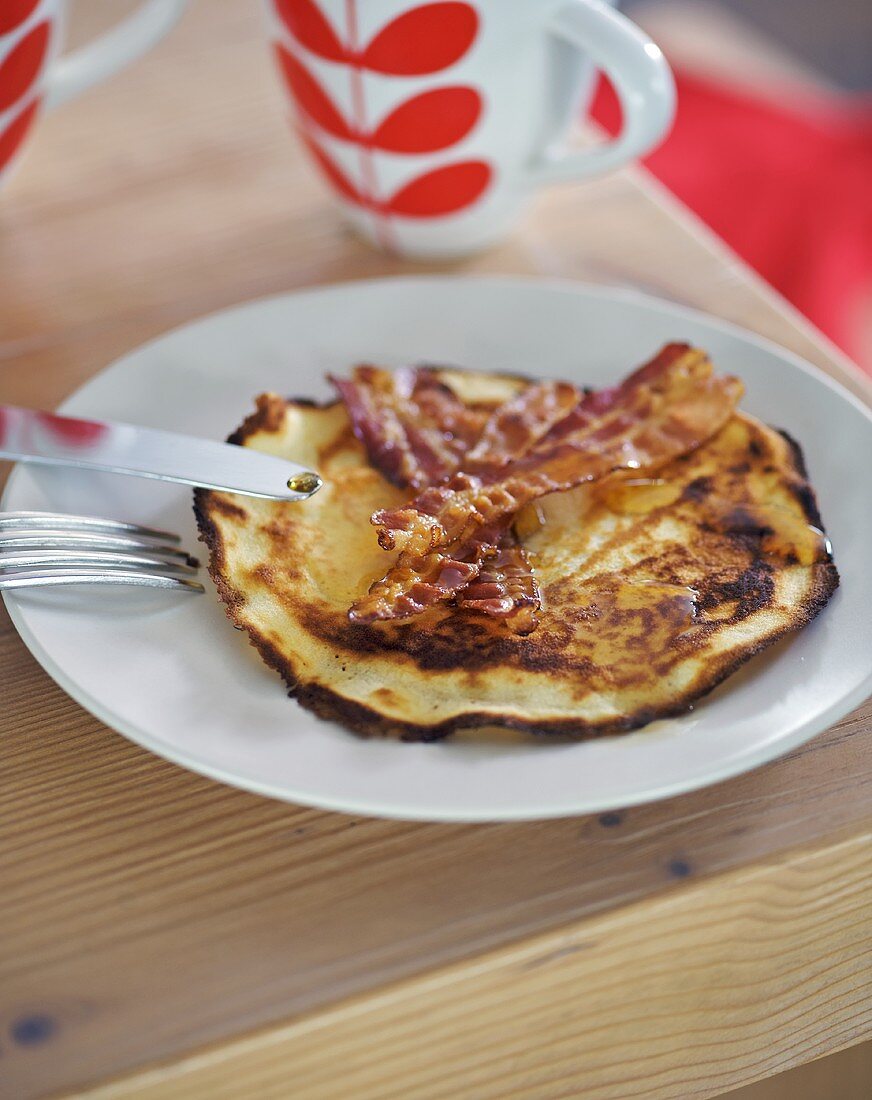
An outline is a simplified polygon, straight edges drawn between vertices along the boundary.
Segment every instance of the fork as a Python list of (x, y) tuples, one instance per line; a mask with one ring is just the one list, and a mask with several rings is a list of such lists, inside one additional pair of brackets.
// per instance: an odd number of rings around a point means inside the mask
[(169, 532), (110, 519), (33, 511), (0, 512), (0, 591), (50, 586), (106, 584), (161, 588), (193, 593), (204, 593), (204, 586), (190, 578), (200, 565), (197, 559), (178, 546), (179, 536)]

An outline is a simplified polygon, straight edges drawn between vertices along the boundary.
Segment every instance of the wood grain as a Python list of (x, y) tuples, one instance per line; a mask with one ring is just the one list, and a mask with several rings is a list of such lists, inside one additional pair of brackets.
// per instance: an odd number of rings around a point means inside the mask
[[(584, 997), (585, 981), (613, 974), (614, 1039), (610, 1066), (599, 1066), (603, 1083), (636, 1041), (635, 975), (654, 961), (624, 927), (669, 913), (680, 929), (729, 881), (733, 902), (762, 912), (785, 896), (787, 875), (811, 965), (828, 958), (842, 968), (827, 1013), (836, 1023), (791, 1021), (785, 1006), (778, 1024), (779, 1046), (768, 1059), (756, 1028), (760, 1005), (739, 996), (721, 1023), (718, 1070), (700, 1089), (748, 1079), (858, 1039), (865, 1025), (858, 1000), (861, 930), (849, 928), (855, 876), (870, 822), (872, 704), (786, 758), (714, 789), (623, 813), (531, 825), (435, 826), (358, 819), (277, 804), (196, 777), (141, 751), (76, 707), (31, 659), (0, 613), (0, 1097), (27, 1098), (73, 1091), (229, 1044), (225, 1080), (235, 1096), (260, 1095), (241, 1052), (271, 1034), (293, 1034), (302, 1059), (327, 1049), (333, 1024), (357, 1044), (370, 1019), (369, 1042), (396, 1064), (404, 1055), (401, 1031), (385, 1034), (389, 999), (403, 992), (411, 1006), (428, 981), (442, 989), (442, 1009), (477, 1005), (475, 1028), (494, 1042), (510, 990), (512, 951), (540, 950), (549, 936), (587, 942), (590, 922), (598, 922), (596, 951), (571, 1000), (561, 1001), (583, 1041), (601, 1003)], [(214, 308), (296, 286), (421, 269), (375, 253), (348, 235), (287, 136), (275, 80), (264, 58), (256, 7), (238, 0), (194, 4), (175, 34), (144, 63), (46, 121), (0, 206), (0, 401), (51, 407), (109, 360), (140, 342)], [(804, 355), (860, 394), (868, 385), (843, 358), (639, 173), (625, 174), (544, 195), (510, 243), (476, 259), (438, 270), (529, 273), (635, 285), (738, 321)], [(501, 1057), (517, 1059), (519, 1096), (571, 1095), (543, 1092), (536, 1052), (559, 1024), (541, 1007), (523, 1032), (507, 1031)], [(719, 973), (716, 946), (700, 937), (687, 977)], [(73, 6), (83, 34), (118, 8), (108, 0)], [(826, 876), (790, 869), (824, 864), (839, 839), (833, 900), (825, 899)], [(683, 1065), (657, 1038), (652, 1055), (669, 1082)], [(799, 958), (767, 931), (773, 970)], [(814, 1017), (819, 1005), (817, 987), (796, 985)], [(679, 1011), (681, 978), (667, 985), (670, 1014)], [(857, 936), (858, 954), (842, 955), (846, 936)], [(443, 1035), (447, 1076), (455, 1040)]]
[(647, 901), (480, 958), (474, 966), (452, 967), (253, 1037), (91, 1093), (90, 1097), (177, 1100), (233, 1100), (240, 1079), (262, 1100), (354, 1097), (358, 1100), (444, 1100), (459, 1096), (487, 1100), (584, 1096), (586, 1100), (700, 1100), (794, 1064), (798, 1049), (807, 1057), (872, 1035), (870, 912), (872, 908), (872, 848), (866, 835), (811, 853), (728, 874), (665, 897)]
[[(293, 808), (225, 788), (165, 764), (106, 730), (68, 702), (6, 630), (0, 637), (0, 667), (17, 669), (19, 680), (4, 690), (4, 786), (2, 834), (3, 927), (0, 996), (0, 1030), (10, 1035), (34, 1017), (52, 1021), (45, 1044), (6, 1044), (0, 1077), (13, 1096), (37, 1095), (101, 1077), (324, 1008), (427, 970), (465, 960), (474, 970), (481, 953), (605, 913), (619, 914), (628, 904), (729, 868), (745, 867), (798, 844), (822, 844), (837, 830), (860, 834), (870, 806), (872, 762), (867, 749), (868, 714), (850, 718), (788, 758), (709, 790), (622, 813), (530, 825), (452, 826), (390, 823)], [(822, 949), (836, 949), (822, 931)]]

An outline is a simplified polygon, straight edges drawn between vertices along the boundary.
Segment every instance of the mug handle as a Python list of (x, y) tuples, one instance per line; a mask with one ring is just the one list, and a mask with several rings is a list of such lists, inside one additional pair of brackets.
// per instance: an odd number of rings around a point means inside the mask
[(623, 113), (622, 130), (617, 138), (597, 148), (561, 154), (549, 151), (529, 168), (529, 181), (534, 185), (562, 182), (612, 170), (647, 152), (663, 138), (674, 119), (676, 96), (672, 73), (659, 47), (635, 24), (598, 0), (571, 0), (555, 12), (548, 25), (549, 31), (577, 47), (590, 57), (593, 64), (608, 75), (617, 93)]
[(45, 103), (50, 108), (60, 105), (96, 84), (113, 75), (153, 47), (174, 25), (182, 13), (186, 0), (148, 0), (119, 24), (87, 45), (58, 60), (52, 67), (47, 80)]

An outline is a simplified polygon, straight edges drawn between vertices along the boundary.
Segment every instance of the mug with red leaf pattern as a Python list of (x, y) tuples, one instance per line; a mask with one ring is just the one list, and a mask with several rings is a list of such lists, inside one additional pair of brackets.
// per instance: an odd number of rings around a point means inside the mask
[[(462, 254), (486, 246), (505, 234), (529, 197), (541, 185), (605, 172), (647, 152), (663, 137), (673, 118), (675, 97), (672, 75), (658, 47), (636, 26), (600, 0), (267, 0), (270, 38), (283, 82), (295, 107), (293, 126), (352, 223), (376, 244), (389, 251), (421, 257)], [(591, 87), (595, 67), (607, 73), (624, 110), (622, 131), (608, 144), (574, 152), (565, 148), (567, 134)]]
[(148, 0), (117, 26), (86, 46), (64, 57), (59, 57), (65, 23), (66, 0), (0, 0), (0, 186), (7, 177), (41, 109), (58, 105), (117, 72), (153, 46), (172, 28), (184, 6), (186, 0)]

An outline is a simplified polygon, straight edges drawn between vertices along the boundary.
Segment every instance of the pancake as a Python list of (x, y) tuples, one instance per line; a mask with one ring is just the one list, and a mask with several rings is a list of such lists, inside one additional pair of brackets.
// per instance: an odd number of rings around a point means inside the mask
[[(823, 608), (839, 582), (797, 443), (739, 411), (711, 440), (647, 478), (616, 477), (545, 497), (521, 513), (515, 528), (539, 579), (543, 602), (538, 629), (526, 636), (511, 633), (498, 620), (442, 604), (404, 622), (349, 622), (348, 610), (392, 559), (379, 546), (369, 518), (374, 511), (402, 506), (410, 493), (391, 484), (370, 465), (341, 402), (322, 406), (265, 394), (231, 441), (309, 465), (325, 479), (322, 490), (305, 503), (276, 503), (199, 489), (194, 498), (201, 538), (210, 548), (210, 571), (233, 624), (243, 628), (262, 658), (282, 676), (299, 704), (360, 733), (428, 740), (484, 726), (579, 739), (631, 730), (658, 718), (680, 714), (765, 646), (805, 625)], [(522, 379), (443, 370), (439, 376), (467, 401), (494, 406), (525, 387)]]

